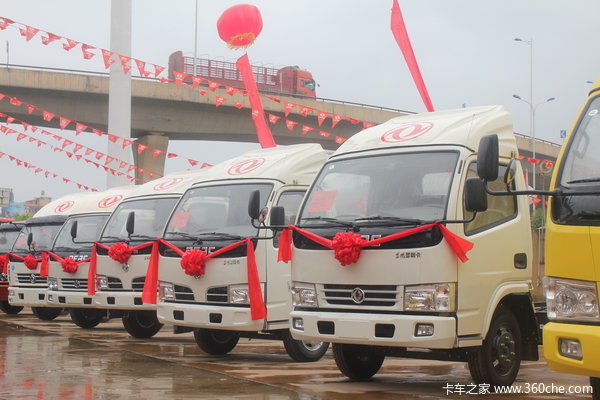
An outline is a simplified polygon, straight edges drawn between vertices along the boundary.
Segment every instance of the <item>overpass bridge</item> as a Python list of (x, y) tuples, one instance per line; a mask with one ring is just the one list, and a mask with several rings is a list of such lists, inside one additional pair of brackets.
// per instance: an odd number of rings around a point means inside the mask
[[(154, 158), (151, 152), (133, 153), (136, 166), (162, 174), (169, 140), (204, 140), (246, 142), (256, 142), (256, 135), (248, 99), (238, 92), (231, 96), (222, 88), (201, 95), (198, 91), (149, 79), (132, 79), (132, 108), (131, 135), (140, 143), (166, 152)], [(108, 97), (109, 79), (106, 74), (91, 74), (23, 68), (8, 67), (0, 69), (0, 92), (14, 97), (75, 121), (106, 131), (108, 126)], [(380, 123), (394, 117), (409, 114), (408, 112), (328, 100), (279, 96), (281, 103), (266, 99), (263, 103), (264, 111), (284, 118), (283, 103), (288, 102), (362, 121)], [(362, 130), (362, 124), (354, 124), (347, 120), (341, 120), (333, 129), (329, 118), (321, 128), (333, 136), (327, 138), (319, 135), (319, 125), (316, 115), (300, 116), (298, 106), (285, 118), (316, 129), (303, 136), (297, 126), (292, 132), (281, 122), (270, 126), (277, 144), (291, 144), (305, 142), (316, 142), (330, 149), (336, 149), (335, 136), (347, 138)], [(16, 107), (3, 100), (0, 104), (0, 111), (37, 126), (48, 128), (59, 128), (59, 120), (45, 121), (40, 113), (28, 114), (26, 107)], [(555, 160), (560, 146), (539, 139), (536, 143), (536, 158)], [(526, 157), (531, 157), (529, 137), (517, 136), (520, 153)], [(218, 96), (229, 99), (218, 107), (214, 106)], [(243, 104), (241, 109), (235, 108), (234, 103)], [(532, 166), (525, 161), (524, 169)]]

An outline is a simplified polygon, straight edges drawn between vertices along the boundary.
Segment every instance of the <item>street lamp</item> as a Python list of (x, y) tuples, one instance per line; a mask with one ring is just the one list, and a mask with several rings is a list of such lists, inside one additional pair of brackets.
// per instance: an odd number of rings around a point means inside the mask
[[(532, 146), (532, 158), (536, 159), (536, 147), (535, 142), (536, 138), (535, 131), (535, 114), (536, 110), (540, 105), (556, 100), (556, 98), (554, 97), (549, 98), (539, 103), (534, 106), (531, 102), (524, 99), (520, 96), (516, 94), (513, 94), (513, 98), (517, 99), (524, 102), (529, 105), (530, 109), (530, 138)], [(535, 169), (534, 165), (532, 169), (533, 173), (532, 175), (533, 181), (533, 188), (536, 189), (535, 182), (536, 178)]]

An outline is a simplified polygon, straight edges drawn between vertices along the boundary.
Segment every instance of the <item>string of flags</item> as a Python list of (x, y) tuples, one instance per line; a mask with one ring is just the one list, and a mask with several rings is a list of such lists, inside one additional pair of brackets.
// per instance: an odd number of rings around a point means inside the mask
[[(31, 114), (36, 111), (41, 111), (42, 117), (45, 121), (49, 122), (56, 118), (58, 119), (60, 129), (63, 130), (74, 124), (76, 137), (83, 132), (88, 132), (96, 134), (98, 136), (106, 136), (111, 142), (115, 143), (120, 142), (123, 149), (129, 146), (135, 146), (138, 154), (142, 154), (145, 150), (152, 151), (152, 156), (156, 157), (164, 153), (164, 151), (97, 129), (56, 114), (37, 106), (25, 102), (15, 97), (0, 93), (0, 100), (8, 100), (11, 105), (18, 107), (27, 107), (28, 113)], [(204, 163), (179, 155), (175, 153), (167, 152), (166, 157), (169, 158), (177, 157), (185, 159), (192, 166), (196, 166), (200, 164), (200, 168), (208, 167), (212, 164)], [(25, 122), (12, 117), (5, 116), (7, 115), (0, 112), (0, 117), (7, 117), (7, 124), (16, 121), (21, 123), (26, 131), (29, 128), (37, 128)], [(86, 151), (95, 152), (98, 160), (104, 157), (123, 163), (125, 161), (117, 160), (93, 149), (87, 148)], [(132, 170), (136, 168), (141, 171), (158, 177), (160, 174), (137, 167), (132, 164), (120, 166), (120, 168), (133, 166)], [(75, 148), (80, 151), (83, 146), (63, 138), (65, 144), (63, 148), (71, 144), (75, 144)], [(43, 134), (57, 136), (40, 128), (38, 128)]]
[[(162, 75), (168, 68), (103, 49), (17, 22), (5, 17), (0, 17), (0, 31), (10, 27), (18, 29), (20, 34), (28, 42), (38, 34), (44, 46), (54, 42), (61, 43), (64, 50), (70, 51), (79, 45), (82, 52), (82, 57), (87, 60), (94, 58), (97, 54), (101, 54), (106, 69), (116, 62), (120, 63), (125, 73), (130, 73), (134, 64), (140, 75), (145, 78), (153, 77), (164, 83), (174, 83), (177, 87), (184, 86), (197, 90), (200, 95), (206, 95), (207, 91), (197, 86), (201, 84), (206, 84), (209, 90), (214, 92), (221, 87), (225, 88), (226, 93), (231, 96), (238, 92), (247, 97), (247, 91), (206, 79), (202, 77), (184, 73), (179, 71), (173, 71), (174, 79), (170, 79)], [(363, 123), (361, 128), (365, 129), (377, 124), (320, 110), (294, 103), (283, 101), (279, 98), (274, 96), (261, 95), (262, 97), (283, 105), (282, 111), (286, 118), (297, 106), (299, 115), (306, 117), (315, 114), (320, 128), (326, 119), (331, 118), (331, 129), (344, 119), (355, 125)], [(317, 129), (285, 118), (286, 126), (292, 132), (297, 124), (302, 126), (302, 134), (306, 135), (309, 131)], [(346, 138), (334, 135), (326, 131), (319, 130), (319, 135), (323, 137), (329, 137), (340, 145)], [(222, 96), (215, 95), (215, 106), (218, 107), (230, 100)], [(233, 106), (239, 109), (244, 108), (244, 104), (233, 100)], [(270, 119), (270, 123), (274, 124), (279, 119)], [(190, 85), (185, 81), (191, 81)]]
[(56, 178), (60, 178), (63, 183), (71, 183), (77, 185), (78, 189), (83, 189), (87, 191), (97, 192), (98, 190), (74, 181), (74, 180), (67, 178), (61, 176), (55, 173), (45, 169), (38, 167), (33, 164), (8, 154), (4, 152), (0, 152), (0, 158), (7, 157), (10, 161), (14, 162), (17, 166), (25, 168), (31, 171), (35, 174), (39, 174), (42, 173), (45, 177), (49, 179)]

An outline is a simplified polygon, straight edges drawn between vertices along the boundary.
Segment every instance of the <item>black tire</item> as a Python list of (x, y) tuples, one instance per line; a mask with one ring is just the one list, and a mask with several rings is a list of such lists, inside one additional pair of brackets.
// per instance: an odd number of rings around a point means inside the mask
[(333, 343), (333, 350), (334, 358), (339, 370), (347, 377), (355, 381), (363, 381), (369, 379), (378, 372), (382, 365), (385, 358), (385, 348), (373, 346)]
[(91, 329), (98, 325), (103, 320), (106, 315), (106, 310), (89, 308), (91, 309), (74, 308), (69, 310), (69, 312), (72, 322), (78, 326), (84, 329)]
[(63, 309), (61, 308), (39, 307), (30, 307), (33, 313), (38, 319), (46, 321), (50, 321), (56, 318), (62, 313)]
[(205, 353), (213, 355), (223, 355), (228, 353), (234, 349), (239, 340), (239, 333), (234, 331), (198, 328), (194, 330), (194, 338), (199, 348)]
[(122, 322), (125, 329), (130, 335), (136, 338), (143, 339), (152, 337), (162, 328), (163, 324), (160, 323), (157, 318), (156, 311), (152, 310), (145, 310), (141, 311), (130, 311), (125, 313), (122, 318)]
[(17, 314), (21, 311), (22, 311), (24, 307), (22, 306), (11, 306), (9, 302), (5, 300), (6, 301), (0, 301), (0, 310), (4, 312), (6, 314), (12, 315)]
[(286, 351), (292, 360), (299, 362), (312, 362), (320, 360), (326, 352), (329, 346), (329, 342), (319, 342), (295, 340), (289, 331), (284, 331), (282, 340)]
[(600, 378), (596, 377), (590, 377), (590, 385), (592, 388), (592, 400), (600, 400)]
[(519, 371), (523, 347), (520, 328), (514, 314), (506, 307), (500, 306), (495, 313), (488, 332), (481, 347), (469, 352), (468, 357), (469, 370), (474, 381), (478, 384), (486, 383), (492, 386), (510, 386), (514, 381)]

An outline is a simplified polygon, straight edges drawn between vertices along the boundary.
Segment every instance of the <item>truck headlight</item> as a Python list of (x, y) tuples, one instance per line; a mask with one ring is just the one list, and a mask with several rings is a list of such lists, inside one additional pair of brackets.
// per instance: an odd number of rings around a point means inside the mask
[(229, 299), (229, 304), (250, 304), (249, 297), (249, 293), (247, 285), (229, 285), (228, 289)]
[(290, 291), (292, 295), (292, 302), (293, 306), (300, 307), (318, 307), (317, 294), (315, 284), (306, 283), (302, 282), (292, 282), (290, 286)]
[(546, 277), (544, 280), (544, 289), (547, 302), (547, 315), (549, 319), (558, 320), (562, 319), (587, 321), (590, 320), (597, 320), (600, 316), (598, 306), (598, 299), (596, 283), (592, 282), (558, 278)]
[(404, 311), (410, 311), (439, 312), (453, 312), (455, 309), (455, 283), (437, 283), (439, 284), (417, 285), (413, 285), (405, 286), (404, 291)]
[(175, 300), (175, 294), (174, 287), (173, 283), (169, 282), (159, 281), (159, 297), (160, 301), (170, 301)]
[(53, 278), (49, 277), (47, 279), (48, 290), (51, 291), (57, 291), (59, 290), (57, 278)]
[(100, 275), (97, 275), (96, 280), (96, 286), (97, 290), (108, 290), (109, 288), (108, 281), (108, 277)]

